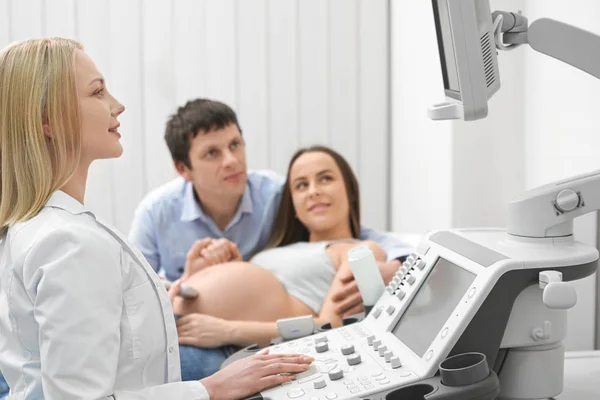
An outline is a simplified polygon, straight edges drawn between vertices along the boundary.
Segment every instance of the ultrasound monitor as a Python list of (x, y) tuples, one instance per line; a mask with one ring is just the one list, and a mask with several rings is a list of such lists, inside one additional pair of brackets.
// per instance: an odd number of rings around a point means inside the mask
[(485, 118), (488, 112), (488, 101), (500, 87), (500, 82), (496, 52), (494, 40), (492, 16), (488, 1), (474, 0), (432, 0), (433, 12), (446, 99), (445, 102), (432, 106), (428, 111), (429, 117), (434, 120), (459, 119), (467, 121)]

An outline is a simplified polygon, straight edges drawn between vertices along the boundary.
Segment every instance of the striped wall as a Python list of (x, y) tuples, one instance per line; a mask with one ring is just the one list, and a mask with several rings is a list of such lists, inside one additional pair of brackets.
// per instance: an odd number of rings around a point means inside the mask
[(361, 182), (364, 224), (383, 229), (388, 228), (389, 178), (389, 65), (388, 0), (67, 0), (0, 0), (0, 48), (13, 41), (42, 36), (65, 36), (81, 40), (107, 79), (109, 89), (128, 108), (121, 118), (124, 154), (120, 159), (98, 162), (92, 166), (86, 197), (86, 204), (123, 231), (128, 231), (134, 209), (143, 195), (176, 175), (162, 137), (166, 120), (178, 105), (197, 97), (210, 97), (227, 102), (237, 110), (246, 140), (250, 168), (270, 168), (284, 174), (290, 156), (300, 146), (319, 143), (333, 146), (349, 160)]

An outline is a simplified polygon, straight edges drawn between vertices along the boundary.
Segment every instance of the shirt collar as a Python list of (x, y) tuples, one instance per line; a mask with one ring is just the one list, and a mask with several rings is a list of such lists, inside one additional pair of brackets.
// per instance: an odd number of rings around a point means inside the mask
[[(183, 196), (183, 202), (182, 207), (181, 220), (188, 222), (198, 219), (206, 221), (210, 219), (204, 212), (196, 199), (193, 186), (190, 182), (185, 182), (185, 186)], [(240, 204), (231, 223), (235, 223), (241, 216), (244, 213), (253, 214), (253, 202), (249, 186), (247, 183)]]
[(74, 215), (82, 214), (87, 213), (95, 217), (95, 215), (82, 204), (74, 198), (69, 195), (63, 191), (57, 189), (52, 195), (46, 204), (46, 207), (50, 207), (62, 209)]

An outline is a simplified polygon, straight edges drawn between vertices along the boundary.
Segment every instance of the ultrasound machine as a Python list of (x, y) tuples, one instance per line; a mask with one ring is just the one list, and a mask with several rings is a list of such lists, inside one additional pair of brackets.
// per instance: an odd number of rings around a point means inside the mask
[[(428, 232), (406, 260), (365, 317), (346, 319), (343, 327), (332, 329), (328, 326), (319, 327), (306, 336), (271, 342), (270, 353), (304, 353), (316, 358), (309, 370), (297, 375), (295, 381), (258, 393), (254, 398), (270, 399), (333, 400), (360, 399), (381, 400), (449, 400), (544, 399), (560, 395), (563, 390), (567, 310), (577, 303), (577, 293), (569, 282), (587, 277), (596, 271), (599, 257), (598, 249), (577, 241), (573, 235), (573, 218), (600, 209), (600, 170), (530, 190), (510, 203), (506, 229), (453, 229)], [(492, 13), (487, 0), (432, 0), (434, 17), (445, 89), (446, 101), (431, 107), (428, 114), (434, 120), (452, 119), (475, 120), (488, 116), (487, 101), (501, 88), (496, 51), (524, 44), (600, 78), (600, 51), (600, 37), (552, 19), (540, 19), (531, 24), (520, 14), (499, 11)], [(241, 350), (228, 361), (251, 354), (257, 346)]]

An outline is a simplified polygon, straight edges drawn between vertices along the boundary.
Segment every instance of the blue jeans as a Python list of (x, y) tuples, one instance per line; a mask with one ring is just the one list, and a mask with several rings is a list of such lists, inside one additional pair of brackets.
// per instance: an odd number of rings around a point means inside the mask
[(200, 348), (192, 346), (180, 345), (180, 359), (181, 365), (182, 381), (188, 381), (199, 380), (209, 376), (218, 371), (225, 360), (239, 349), (234, 346), (226, 346), (218, 348)]
[[(234, 346), (225, 346), (217, 348), (201, 348), (193, 346), (179, 345), (180, 354), (180, 358), (182, 381), (188, 381), (199, 380), (209, 376), (218, 371), (225, 360), (241, 348)], [(179, 315), (175, 314), (175, 320), (180, 319)]]
[(5, 398), (8, 394), (9, 390), (9, 387), (6, 381), (1, 372), (0, 373), (0, 399), (1, 399)]

